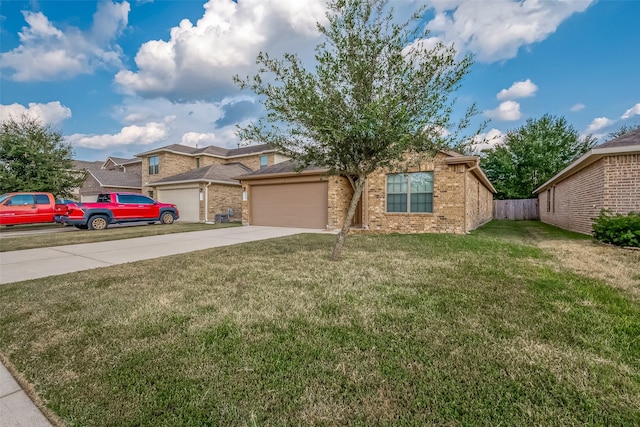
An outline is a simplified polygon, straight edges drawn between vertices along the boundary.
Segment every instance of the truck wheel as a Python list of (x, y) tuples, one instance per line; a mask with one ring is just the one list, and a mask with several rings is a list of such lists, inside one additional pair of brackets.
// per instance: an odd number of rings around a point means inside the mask
[(107, 228), (108, 224), (108, 219), (106, 216), (102, 215), (96, 215), (92, 217), (91, 217), (88, 223), (88, 228), (91, 230), (102, 230)]
[(173, 223), (175, 219), (174, 215), (170, 212), (165, 212), (161, 214), (160, 222), (163, 224), (171, 224)]

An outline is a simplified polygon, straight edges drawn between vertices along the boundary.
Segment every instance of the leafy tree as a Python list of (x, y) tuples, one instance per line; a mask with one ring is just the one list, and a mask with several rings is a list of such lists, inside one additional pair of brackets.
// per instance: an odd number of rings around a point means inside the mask
[(607, 135), (609, 140), (619, 137), (627, 133), (640, 128), (640, 124), (636, 124), (632, 125), (623, 125), (615, 131), (611, 132)]
[(568, 124), (565, 118), (546, 114), (538, 119), (528, 119), (525, 125), (513, 131), (508, 132), (503, 142), (490, 149), (482, 151), (481, 165), (487, 176), (497, 189), (496, 198), (501, 199), (512, 199), (531, 198), (533, 191), (595, 145), (598, 140), (591, 135), (581, 138), (575, 128)]
[(0, 193), (20, 191), (37, 191), (50, 192), (58, 196), (70, 196), (72, 189), (82, 184), (84, 177), (70, 172), (73, 167), (71, 145), (64, 143), (62, 134), (48, 125), (44, 125), (37, 119), (23, 115), (19, 121), (11, 118), (2, 121), (0, 128)]
[(332, 259), (339, 259), (346, 236), (368, 175), (379, 168), (397, 166), (407, 152), (432, 155), (437, 149), (450, 146), (461, 140), (460, 133), (467, 127), (471, 115), (475, 113), (475, 106), (469, 108), (462, 120), (454, 124), (451, 115), (455, 100), (451, 95), (458, 89), (473, 60), (468, 56), (456, 60), (455, 49), (441, 44), (429, 48), (415, 41), (426, 34), (420, 27), (422, 10), (418, 10), (403, 24), (394, 23), (393, 12), (385, 0), (333, 0), (329, 2), (326, 25), (318, 24), (318, 29), (326, 39), (315, 48), (316, 65), (314, 72), (306, 70), (296, 54), (285, 54), (284, 59), (274, 59), (262, 51), (257, 58), (260, 72), (252, 78), (234, 78), (241, 88), (249, 88), (260, 96), (267, 112), (266, 118), (238, 130), (242, 139), (268, 143), (295, 160), (301, 169), (310, 165), (328, 168), (330, 174), (347, 177), (353, 189), (353, 196), (333, 250)]

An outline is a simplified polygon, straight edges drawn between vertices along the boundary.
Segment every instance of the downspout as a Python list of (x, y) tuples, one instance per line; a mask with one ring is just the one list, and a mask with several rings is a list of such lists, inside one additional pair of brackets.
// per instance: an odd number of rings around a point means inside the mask
[(209, 182), (205, 187), (205, 224), (209, 224), (210, 223), (208, 219), (208, 190), (209, 186), (213, 183)]

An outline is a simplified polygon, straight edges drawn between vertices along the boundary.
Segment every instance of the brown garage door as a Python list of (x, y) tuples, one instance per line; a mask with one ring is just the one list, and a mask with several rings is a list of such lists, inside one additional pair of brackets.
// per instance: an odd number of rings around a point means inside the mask
[(328, 211), (328, 186), (326, 181), (320, 182), (270, 185), (255, 185), (251, 187), (251, 202), (252, 225), (258, 225), (315, 228), (323, 228), (327, 227)]

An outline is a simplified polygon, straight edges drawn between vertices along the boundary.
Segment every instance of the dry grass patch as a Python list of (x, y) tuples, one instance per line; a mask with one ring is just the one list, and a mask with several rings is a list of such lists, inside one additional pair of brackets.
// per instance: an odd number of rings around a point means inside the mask
[(12, 361), (37, 390), (48, 407), (70, 425), (381, 425), (398, 424), (421, 425), (639, 425), (640, 411), (636, 397), (640, 395), (640, 305), (626, 293), (598, 280), (562, 267), (548, 250), (509, 238), (527, 232), (521, 224), (511, 223), (503, 234), (495, 224), (468, 236), (436, 235), (350, 236), (343, 261), (336, 263), (329, 260), (333, 236), (304, 235), (208, 250), (20, 283), (0, 286), (0, 352)]

